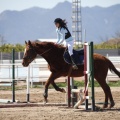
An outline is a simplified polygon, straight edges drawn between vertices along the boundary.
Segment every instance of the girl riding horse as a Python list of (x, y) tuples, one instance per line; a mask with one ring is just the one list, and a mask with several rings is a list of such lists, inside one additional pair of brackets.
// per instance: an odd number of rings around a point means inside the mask
[(68, 49), (69, 54), (71, 58), (72, 64), (72, 68), (74, 69), (78, 69), (78, 68), (74, 61), (75, 61), (73, 55), (73, 49), (74, 41), (72, 37), (70, 32), (69, 31), (67, 27), (67, 25), (66, 21), (61, 19), (62, 18), (56, 18), (54, 21), (55, 24), (57, 29), (56, 28), (57, 35), (57, 39), (58, 39), (56, 44), (62, 44), (65, 40), (66, 44), (66, 45)]

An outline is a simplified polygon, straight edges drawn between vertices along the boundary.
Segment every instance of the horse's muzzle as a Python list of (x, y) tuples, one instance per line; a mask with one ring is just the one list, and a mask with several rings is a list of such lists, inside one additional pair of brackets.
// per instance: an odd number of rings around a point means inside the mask
[(25, 68), (26, 67), (30, 64), (29, 63), (27, 64), (24, 62), (22, 62), (22, 64)]

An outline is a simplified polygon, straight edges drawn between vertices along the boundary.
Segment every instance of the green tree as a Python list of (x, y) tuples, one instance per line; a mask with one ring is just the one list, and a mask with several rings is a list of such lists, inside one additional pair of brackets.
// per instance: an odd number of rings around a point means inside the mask
[(9, 53), (13, 50), (11, 49), (15, 49), (16, 52), (23, 52), (25, 47), (24, 45), (18, 44), (15, 45), (11, 44), (5, 44), (1, 46), (0, 47), (0, 52), (4, 52)]

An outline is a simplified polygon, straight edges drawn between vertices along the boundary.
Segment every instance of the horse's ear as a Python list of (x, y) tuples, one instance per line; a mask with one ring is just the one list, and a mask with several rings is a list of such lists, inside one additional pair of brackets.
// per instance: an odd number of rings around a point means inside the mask
[(28, 44), (30, 46), (32, 46), (31, 41), (29, 39)]
[(26, 46), (27, 44), (27, 42), (25, 41)]

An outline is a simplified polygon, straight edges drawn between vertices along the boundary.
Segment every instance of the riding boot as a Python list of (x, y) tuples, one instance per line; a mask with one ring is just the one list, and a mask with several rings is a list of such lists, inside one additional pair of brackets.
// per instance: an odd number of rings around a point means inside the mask
[(74, 61), (75, 61), (73, 55), (69, 56), (71, 57), (72, 64), (72, 68), (77, 70), (78, 68)]

